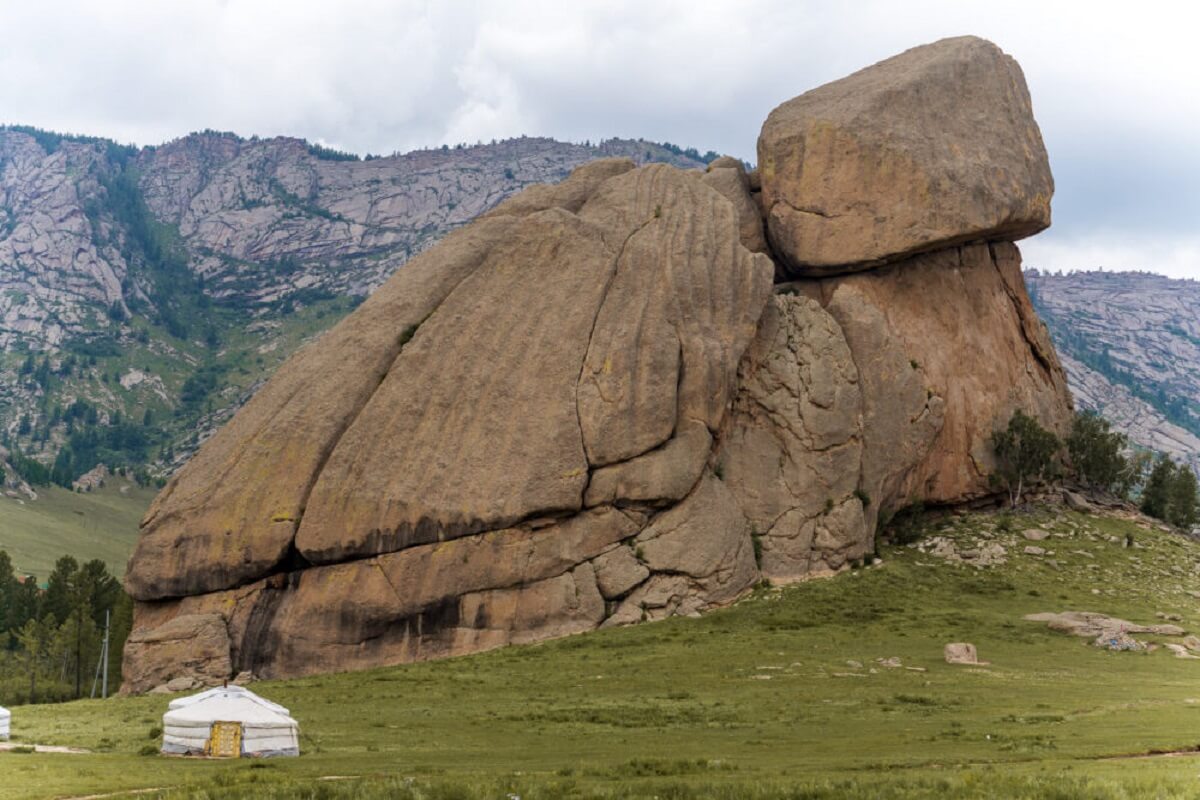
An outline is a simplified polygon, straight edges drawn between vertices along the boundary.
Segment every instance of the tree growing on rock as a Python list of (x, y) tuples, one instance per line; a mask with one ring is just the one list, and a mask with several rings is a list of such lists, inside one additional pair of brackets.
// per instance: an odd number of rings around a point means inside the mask
[(997, 462), (997, 470), (991, 477), (992, 481), (1008, 492), (1011, 506), (1019, 505), (1025, 486), (1043, 480), (1052, 475), (1056, 468), (1056, 457), (1061, 445), (1058, 437), (1041, 426), (1037, 420), (1018, 409), (1014, 413), (1005, 429), (994, 431), (991, 439)]
[(1123, 453), (1127, 445), (1127, 439), (1123, 434), (1112, 431), (1109, 422), (1094, 412), (1089, 411), (1075, 415), (1070, 433), (1066, 442), (1071, 463), (1079, 480), (1091, 489), (1106, 492), (1119, 492), (1128, 469), (1128, 460)]

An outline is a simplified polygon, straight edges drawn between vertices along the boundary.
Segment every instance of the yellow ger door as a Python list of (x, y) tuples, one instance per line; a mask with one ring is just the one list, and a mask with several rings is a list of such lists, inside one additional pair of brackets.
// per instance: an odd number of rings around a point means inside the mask
[(206, 747), (207, 755), (219, 758), (240, 758), (243, 729), (240, 722), (219, 721), (213, 723)]

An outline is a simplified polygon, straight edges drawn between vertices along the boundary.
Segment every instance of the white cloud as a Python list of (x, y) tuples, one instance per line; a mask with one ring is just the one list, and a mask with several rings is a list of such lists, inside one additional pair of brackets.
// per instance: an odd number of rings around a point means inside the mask
[(1199, 274), (1200, 267), (1186, 267), (1200, 204), (1200, 88), (1200, 50), (1193, 41), (1200, 14), (1191, 4), (1011, 1), (1001, 4), (952, 0), (863, 0), (854, 4), (784, 0), (586, 0), (424, 1), (416, 0), (193, 0), (173, 3), (156, 0), (0, 0), (0, 116), (3, 120), (152, 144), (208, 127), (258, 135), (295, 135), (359, 152), (379, 153), (525, 134), (582, 140), (616, 135), (664, 140), (752, 159), (760, 123), (773, 106), (800, 92), (917, 44), (970, 32), (990, 38), (1019, 59), (1026, 73), (1057, 177), (1056, 225), (1074, 246), (1119, 249)]

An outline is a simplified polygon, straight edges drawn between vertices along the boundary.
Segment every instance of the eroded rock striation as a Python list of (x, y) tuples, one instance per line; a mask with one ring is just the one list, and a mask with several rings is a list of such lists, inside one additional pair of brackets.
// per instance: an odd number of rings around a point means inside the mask
[[(880, 516), (917, 500), (947, 504), (988, 494), (990, 432), (1019, 407), (1061, 431), (1072, 408), (1060, 365), (1025, 292), (1014, 239), (1048, 224), (1050, 177), (1019, 69), (992, 44), (968, 37), (921, 47), (846, 80), (891, 94), (891, 103), (856, 97), (870, 117), (859, 142), (912, 138), (912, 96), (924, 98), (951, 118), (887, 185), (864, 183), (871, 222), (816, 270), (796, 269), (821, 233), (799, 226), (779, 234), (778, 197), (797, 207), (828, 202), (806, 179), (807, 100), (769, 119), (759, 146), (765, 169), (749, 176), (735, 159), (719, 159), (704, 173), (613, 158), (579, 168), (564, 183), (527, 189), (412, 261), (341, 324), (296, 356), (171, 480), (148, 513), (125, 582), (138, 604), (125, 666), (126, 691), (146, 691), (183, 674), (210, 682), (248, 670), (261, 677), (283, 677), (427, 659), (706, 610), (734, 602), (760, 580), (792, 581), (839, 570), (871, 552)], [(937, 188), (945, 179), (972, 202), (960, 215)], [(985, 162), (965, 172), (949, 161), (986, 152)], [(865, 152), (834, 148), (825, 158), (854, 160)], [(858, 117), (849, 114), (836, 124), (852, 137)]]

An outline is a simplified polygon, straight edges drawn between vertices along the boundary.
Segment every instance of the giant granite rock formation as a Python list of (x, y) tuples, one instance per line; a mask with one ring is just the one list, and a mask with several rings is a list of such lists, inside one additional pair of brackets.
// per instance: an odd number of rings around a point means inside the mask
[[(705, 174), (614, 159), (583, 166), (561, 185), (532, 187), (412, 261), (339, 326), (297, 356), (173, 478), (148, 513), (125, 583), (137, 602), (135, 628), (126, 649), (126, 690), (143, 691), (184, 673), (212, 682), (243, 670), (277, 678), (426, 659), (708, 609), (733, 602), (761, 579), (791, 581), (840, 569), (871, 551), (879, 516), (917, 500), (946, 504), (988, 494), (990, 431), (1020, 407), (1061, 431), (1071, 404), (1055, 353), (1027, 298), (1013, 239), (1048, 225), (1050, 173), (1018, 66), (989, 42), (965, 37), (921, 47), (789, 102), (772, 114), (760, 139), (761, 174), (749, 175), (732, 159), (718, 160)], [(800, 208), (858, 215), (827, 230)]]

